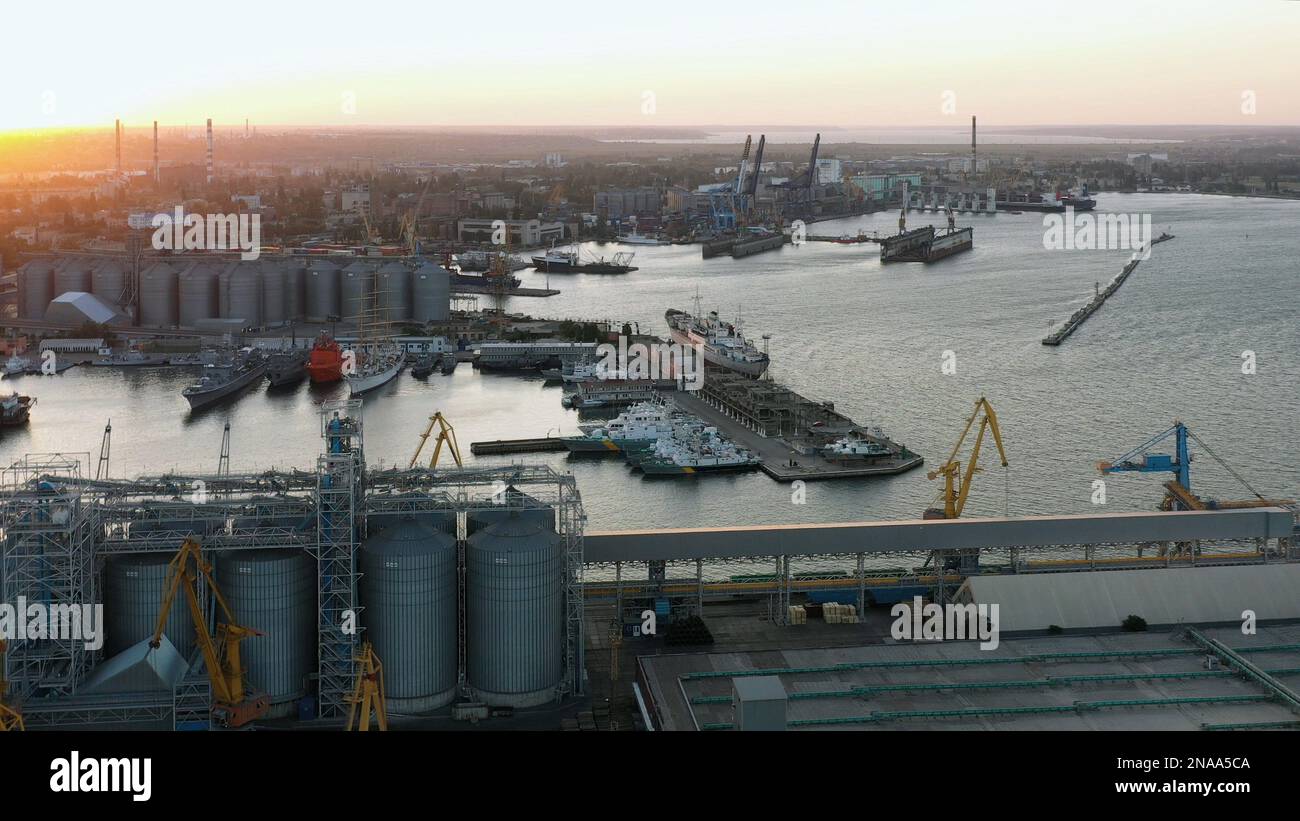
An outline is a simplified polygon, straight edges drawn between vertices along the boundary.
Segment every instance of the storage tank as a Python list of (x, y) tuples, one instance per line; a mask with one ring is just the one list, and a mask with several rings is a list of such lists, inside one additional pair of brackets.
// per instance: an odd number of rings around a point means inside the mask
[(466, 553), (466, 603), (467, 679), (482, 701), (494, 706), (531, 707), (551, 701), (562, 678), (563, 626), (562, 548), (560, 537), (540, 519), (514, 513), (469, 535)]
[(178, 278), (179, 304), (179, 325), (183, 327), (194, 327), (199, 320), (218, 318), (220, 314), (219, 310), (218, 287), (219, 270), (208, 264), (201, 263), (191, 266), (180, 273)]
[(329, 260), (314, 260), (309, 265), (305, 275), (305, 312), (308, 319), (322, 321), (331, 316), (340, 315), (340, 268)]
[(259, 327), (262, 323), (261, 300), (261, 273), (256, 263), (250, 261), (233, 264), (221, 273), (219, 281), (220, 315), (223, 319), (243, 319), (246, 327)]
[(370, 267), (358, 261), (344, 268), (341, 274), (340, 288), (341, 316), (346, 321), (355, 321), (367, 306), (367, 296), (372, 275)]
[[(103, 573), (104, 595), (104, 658), (109, 658), (137, 643), (152, 637), (159, 617), (171, 554), (148, 553), (113, 556), (106, 561)], [(174, 601), (164, 633), (184, 658), (189, 659), (196, 645), (193, 619), (183, 592)]]
[(504, 520), (513, 515), (540, 522), (546, 527), (554, 531), (556, 527), (556, 514), (553, 507), (543, 505), (541, 501), (521, 491), (512, 485), (507, 487), (502, 496), (501, 505), (468, 511), (466, 524), (467, 536), (471, 535), (487, 526)]
[(104, 301), (119, 308), (125, 307), (120, 304), (126, 288), (127, 279), (126, 272), (121, 263), (115, 260), (108, 260), (95, 267), (92, 271), (92, 293)]
[(362, 574), (359, 589), (366, 634), (383, 666), (387, 704), (391, 713), (420, 713), (443, 707), (455, 698), (458, 674), (456, 543), (454, 537), (407, 516), (366, 540), (360, 551), (359, 567)]
[(377, 271), (376, 296), (378, 305), (386, 315), (386, 319), (393, 321), (402, 321), (411, 319), (410, 284), (411, 272), (404, 264), (394, 261), (385, 265)]
[(266, 325), (281, 324), (286, 320), (285, 307), (285, 273), (280, 261), (266, 259), (261, 261), (260, 267), (262, 291), (262, 320), (261, 324)]
[[(373, 536), (398, 521), (408, 518), (454, 537), (457, 535), (457, 518), (455, 509), (412, 512), (409, 507), (429, 505), (429, 496), (424, 494), (384, 494), (370, 494), (367, 499), (369, 511), (366, 518), (368, 534)], [(388, 508), (393, 512), (376, 512), (376, 508)]]
[(22, 294), (21, 308), (23, 318), (38, 320), (43, 318), (50, 302), (54, 298), (52, 278), (53, 264), (47, 259), (38, 259), (27, 263), (19, 268), (19, 281)]
[(298, 258), (288, 258), (282, 261), (284, 273), (284, 307), (286, 320), (299, 320), (303, 318), (305, 310), (305, 266), (306, 260)]
[(412, 309), (411, 318), (422, 323), (446, 321), (449, 317), (450, 303), (450, 273), (444, 268), (429, 262), (424, 262), (413, 273), (412, 292)]
[(90, 292), (92, 288), (92, 278), (90, 266), (85, 259), (78, 257), (72, 257), (64, 260), (61, 265), (56, 268), (54, 285), (55, 297), (70, 292)]
[(306, 554), (294, 548), (231, 551), (218, 557), (216, 564), (216, 580), (238, 623), (264, 633), (241, 641), (240, 652), (247, 673), (246, 682), (253, 690), (266, 693), (271, 706), (268, 718), (283, 717), (295, 713), (295, 702), (307, 693), (307, 679), (317, 668), (316, 629), (317, 587), (316, 563)]
[(177, 323), (177, 271), (166, 262), (157, 262), (140, 273), (140, 322), (141, 326), (164, 327), (174, 327)]

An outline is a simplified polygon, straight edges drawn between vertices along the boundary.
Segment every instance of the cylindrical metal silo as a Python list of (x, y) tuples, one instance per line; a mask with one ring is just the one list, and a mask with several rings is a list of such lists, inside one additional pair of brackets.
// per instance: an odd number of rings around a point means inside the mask
[(317, 666), (316, 635), (316, 612), (317, 602), (316, 563), (306, 554), (293, 548), (231, 551), (217, 558), (216, 580), (238, 624), (260, 631), (264, 635), (248, 637), (239, 645), (248, 684), (255, 691), (266, 693), (271, 706), (268, 717), (282, 717), (294, 713), (294, 702), (307, 692), (307, 679)]
[(69, 292), (90, 292), (92, 287), (92, 276), (89, 263), (85, 259), (78, 257), (73, 257), (66, 259), (56, 269), (54, 279), (54, 293), (56, 297)]
[(261, 300), (261, 274), (256, 262), (240, 262), (229, 267), (221, 273), (219, 283), (221, 319), (243, 319), (246, 327), (259, 327), (262, 323)]
[(331, 316), (340, 315), (340, 271), (337, 265), (327, 260), (316, 260), (309, 265), (305, 275), (306, 285), (306, 303), (305, 312), (308, 319), (322, 321)]
[(21, 309), (23, 318), (38, 320), (43, 319), (49, 304), (53, 297), (53, 265), (48, 259), (38, 259), (27, 263), (19, 268), (18, 281), (22, 294)]
[(538, 521), (552, 531), (556, 530), (556, 513), (554, 508), (523, 492), (512, 485), (505, 489), (497, 505), (470, 510), (467, 514), (466, 530), (468, 536), (488, 526), (502, 521), (512, 516)]
[(216, 318), (220, 316), (218, 296), (218, 270), (205, 262), (191, 266), (180, 273), (178, 278), (179, 304), (179, 325), (183, 327), (194, 327), (199, 320)]
[[(104, 566), (104, 657), (108, 658), (142, 641), (152, 637), (159, 617), (171, 554), (146, 553), (111, 556)], [(184, 658), (189, 658), (196, 645), (194, 625), (188, 603), (179, 596), (174, 602), (164, 633)]]
[(345, 321), (355, 321), (368, 306), (367, 301), (367, 296), (370, 289), (370, 283), (373, 275), (370, 267), (359, 261), (345, 267), (341, 273), (340, 291), (341, 315)]
[(262, 293), (262, 324), (266, 325), (279, 324), (284, 322), (286, 318), (285, 305), (285, 273), (279, 260), (263, 259), (260, 265)]
[(141, 326), (164, 327), (174, 327), (177, 323), (177, 271), (166, 262), (157, 262), (140, 273), (140, 322)]
[(387, 704), (391, 712), (416, 713), (437, 709), (451, 702), (455, 696), (458, 675), (456, 539), (412, 518), (404, 518), (364, 542), (358, 562), (362, 575), (359, 588), (367, 637), (383, 665)]
[(553, 699), (561, 679), (564, 631), (561, 538), (539, 519), (515, 514), (470, 535), (466, 552), (466, 599), (467, 679), (481, 700), (489, 704), (524, 708), (539, 705)]
[(412, 319), (421, 323), (445, 321), (449, 318), (450, 300), (450, 274), (446, 269), (432, 263), (425, 262), (414, 271), (412, 287), (413, 297)]
[(96, 266), (92, 271), (92, 293), (109, 304), (119, 307), (125, 307), (120, 304), (126, 288), (126, 273), (121, 263), (116, 260), (108, 260)]
[(382, 530), (404, 519), (410, 518), (419, 523), (455, 537), (457, 533), (457, 517), (455, 509), (429, 510), (414, 512), (409, 508), (427, 506), (430, 498), (424, 494), (370, 494), (368, 498), (370, 511), (366, 518), (368, 534), (373, 537)]
[(299, 320), (303, 318), (305, 311), (305, 259), (297, 258), (287, 258), (283, 261), (284, 279), (284, 291), (285, 319), (290, 320)]
[(393, 261), (380, 268), (376, 275), (376, 294), (378, 305), (386, 315), (386, 319), (392, 321), (403, 321), (411, 318), (410, 286), (411, 272), (403, 263)]

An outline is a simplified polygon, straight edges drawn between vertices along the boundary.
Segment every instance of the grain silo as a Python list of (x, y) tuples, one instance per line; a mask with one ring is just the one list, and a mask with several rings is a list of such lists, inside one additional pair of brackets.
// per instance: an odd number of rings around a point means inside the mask
[(454, 537), (407, 516), (389, 526), (363, 543), (358, 561), (362, 574), (359, 589), (366, 635), (383, 665), (387, 704), (390, 712), (417, 713), (437, 709), (453, 701), (458, 680), (456, 543)]
[(54, 297), (69, 292), (90, 292), (92, 288), (92, 276), (89, 263), (85, 258), (74, 256), (64, 259), (60, 265), (56, 267), (54, 279)]
[(92, 282), (91, 286), (93, 294), (112, 306), (120, 308), (125, 307), (121, 304), (126, 291), (127, 275), (123, 265), (117, 260), (107, 260), (94, 267), (91, 274)]
[(219, 270), (212, 265), (207, 263), (198, 263), (181, 272), (178, 278), (179, 284), (179, 326), (184, 327), (195, 327), (199, 320), (219, 318), (220, 314), (219, 308), (218, 289)]
[(305, 274), (305, 315), (310, 320), (321, 321), (340, 314), (340, 271), (337, 265), (328, 260), (313, 260), (309, 265)]
[[(152, 638), (160, 614), (169, 564), (173, 556), (169, 553), (144, 553), (111, 556), (105, 564), (103, 574), (104, 596), (104, 657), (108, 658), (144, 640)], [(164, 634), (187, 660), (195, 648), (196, 642), (193, 619), (188, 605), (182, 594), (174, 600)]]
[(403, 321), (411, 318), (410, 284), (411, 272), (402, 262), (393, 261), (381, 267), (376, 275), (376, 296), (378, 307), (382, 309), (382, 316), (391, 321)]
[(157, 262), (140, 273), (140, 325), (151, 327), (174, 327), (177, 323), (177, 271), (166, 262)]
[(470, 534), (466, 551), (466, 612), (467, 678), (480, 700), (488, 704), (522, 708), (540, 705), (555, 698), (562, 677), (564, 645), (563, 600), (563, 554), (561, 538), (539, 518), (515, 513)]
[(54, 297), (52, 280), (53, 274), (53, 264), (48, 259), (37, 259), (26, 263), (18, 269), (18, 282), (21, 294), (20, 307), (23, 318), (38, 320), (43, 319), (50, 302)]
[(554, 508), (510, 485), (499, 496), (498, 503), (490, 507), (473, 509), (468, 512), (466, 526), (468, 536), (488, 526), (502, 521), (512, 516), (538, 521), (551, 530), (556, 530), (556, 513)]
[(272, 259), (262, 259), (260, 266), (262, 292), (261, 305), (261, 325), (272, 325), (281, 324), (286, 320), (285, 301), (285, 273), (280, 261)]
[(317, 669), (316, 629), (317, 587), (315, 562), (304, 552), (292, 548), (264, 549), (230, 551), (218, 557), (216, 563), (216, 580), (239, 625), (260, 631), (263, 635), (246, 638), (240, 645), (248, 686), (267, 695), (271, 707), (268, 718), (283, 717), (295, 713), (295, 702), (307, 693), (309, 676)]
[(412, 290), (413, 295), (411, 318), (419, 323), (440, 322), (448, 320), (450, 307), (450, 273), (445, 269), (428, 261), (418, 266), (413, 275)]
[(253, 262), (239, 262), (228, 267), (221, 274), (219, 280), (219, 291), (221, 319), (242, 319), (245, 327), (258, 327), (262, 325), (261, 299), (262, 301), (261, 273), (257, 264)]
[(341, 274), (340, 289), (341, 315), (344, 321), (355, 321), (368, 306), (367, 298), (372, 278), (371, 268), (358, 260), (342, 270)]
[(303, 318), (305, 311), (305, 258), (289, 257), (282, 259), (284, 275), (284, 295), (285, 316), (286, 320), (295, 321)]

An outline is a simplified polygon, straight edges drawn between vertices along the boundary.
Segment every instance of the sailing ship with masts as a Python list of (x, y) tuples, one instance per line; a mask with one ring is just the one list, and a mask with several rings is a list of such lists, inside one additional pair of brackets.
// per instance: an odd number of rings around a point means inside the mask
[(406, 364), (405, 351), (396, 341), (389, 319), (387, 305), (390, 300), (379, 298), (377, 278), (369, 276), (363, 291), (357, 318), (358, 326), (357, 340), (353, 348), (355, 359), (352, 367), (344, 369), (344, 376), (352, 396), (360, 395), (385, 385), (399, 374)]

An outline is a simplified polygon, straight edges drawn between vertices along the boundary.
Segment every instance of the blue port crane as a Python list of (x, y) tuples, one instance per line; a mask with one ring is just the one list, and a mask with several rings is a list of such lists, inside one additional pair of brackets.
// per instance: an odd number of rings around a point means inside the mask
[[(1175, 420), (1172, 426), (1116, 459), (1097, 463), (1098, 470), (1104, 475), (1125, 472), (1170, 472), (1175, 478), (1164, 483), (1166, 494), (1161, 504), (1162, 510), (1211, 510), (1294, 505), (1294, 500), (1282, 500), (1266, 499), (1179, 420)], [(1200, 498), (1191, 492), (1190, 467), (1192, 459), (1188, 441), (1195, 441), (1199, 449), (1208, 455), (1254, 495), (1254, 499), (1239, 501), (1220, 501)], [(1174, 440), (1174, 453), (1152, 453), (1152, 449), (1172, 436)]]

